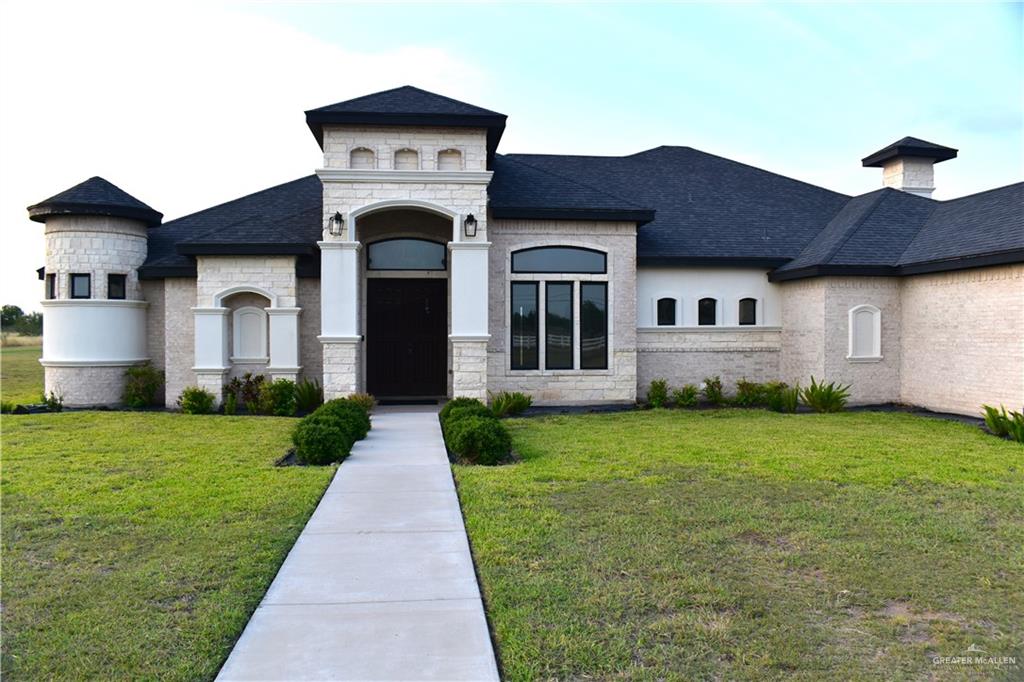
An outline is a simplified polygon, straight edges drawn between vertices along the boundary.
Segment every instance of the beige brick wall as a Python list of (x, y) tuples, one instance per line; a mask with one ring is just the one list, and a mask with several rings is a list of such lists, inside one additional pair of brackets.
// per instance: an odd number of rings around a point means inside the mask
[(323, 386), (323, 350), (319, 338), (321, 327), (321, 307), (320, 278), (298, 278), (297, 283), (297, 306), (303, 309), (299, 317), (299, 363), (302, 368), (299, 379), (306, 379), (315, 380)]
[(197, 261), (197, 305), (201, 307), (216, 306), (215, 296), (225, 290), (237, 287), (252, 287), (269, 292), (277, 297), (277, 307), (295, 307), (296, 300), (295, 256), (198, 256)]
[[(536, 404), (563, 404), (597, 402), (632, 402), (636, 396), (637, 369), (635, 224), (628, 222), (492, 220), (490, 235), (489, 329), (491, 336), (488, 346), (488, 390), (493, 391), (520, 391), (532, 395)], [(509, 344), (509, 277), (510, 255), (513, 250), (545, 245), (570, 245), (608, 251), (609, 311), (609, 370), (543, 370), (511, 371), (507, 351)], [(530, 281), (586, 281), (589, 277), (580, 275), (530, 275)]]
[(153, 367), (160, 369), (165, 368), (165, 334), (166, 330), (165, 305), (165, 280), (147, 280), (141, 282), (142, 298), (148, 302), (146, 313), (146, 325), (147, 353)]
[(644, 330), (637, 331), (637, 394), (645, 397), (651, 381), (657, 379), (666, 380), (673, 389), (686, 384), (699, 385), (707, 377), (719, 375), (727, 393), (732, 393), (736, 382), (741, 379), (759, 382), (778, 380), (780, 375), (781, 333), (778, 329), (766, 330)]
[(982, 404), (1003, 404), (1009, 409), (1020, 409), (1024, 403), (1024, 264), (907, 277), (902, 279), (902, 343), (900, 393), (903, 401), (935, 410), (977, 415)]
[(85, 407), (116, 406), (122, 403), (123, 396), (126, 366), (74, 367), (47, 366), (44, 370), (44, 389), (47, 395), (51, 393), (64, 398), (65, 407)]
[(136, 269), (145, 261), (147, 254), (147, 235), (144, 223), (129, 219), (100, 216), (52, 216), (47, 219), (45, 227), (45, 241), (46, 249), (45, 272), (57, 275), (57, 299), (70, 298), (68, 274), (73, 273), (91, 274), (91, 298), (107, 298), (107, 273), (127, 274), (127, 288), (126, 295), (129, 300), (140, 300), (141, 290)]
[(196, 376), (192, 369), (194, 365), (194, 316), (191, 308), (195, 306), (197, 293), (196, 278), (166, 278), (164, 282), (165, 338), (165, 372), (166, 376), (165, 393), (166, 405), (173, 408), (181, 392), (186, 386), (196, 385)]
[(823, 377), (825, 372), (824, 325), (825, 286), (822, 279), (816, 278), (782, 283), (782, 319), (780, 365), (780, 379), (792, 385), (798, 382), (806, 384), (810, 376)]
[(348, 169), (351, 150), (360, 147), (368, 148), (375, 152), (377, 169), (394, 169), (394, 152), (403, 149), (412, 149), (418, 151), (420, 170), (436, 170), (438, 152), (447, 149), (458, 149), (462, 154), (463, 170), (486, 170), (486, 129), (451, 128), (437, 127), (432, 128), (399, 126), (385, 127), (324, 126), (324, 164), (326, 168)]
[(487, 396), (487, 343), (482, 341), (452, 341), (450, 345), (451, 359), (451, 388), (453, 397), (468, 397), (486, 400)]

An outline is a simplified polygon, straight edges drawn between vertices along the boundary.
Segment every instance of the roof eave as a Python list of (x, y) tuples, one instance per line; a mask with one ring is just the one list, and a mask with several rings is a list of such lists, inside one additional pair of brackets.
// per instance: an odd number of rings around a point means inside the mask
[(926, 148), (899, 145), (888, 149), (881, 150), (862, 159), (862, 167), (883, 167), (886, 162), (898, 157), (912, 157), (930, 159), (937, 163), (958, 157), (958, 150), (949, 148), (924, 149)]
[(1020, 263), (1024, 263), (1024, 249), (1010, 249), (1005, 251), (890, 266), (882, 265), (839, 265), (831, 264), (809, 266), (790, 270), (776, 271), (769, 273), (769, 281), (778, 282), (826, 276), (904, 276), (969, 269)]
[(773, 269), (785, 264), (791, 259), (776, 257), (711, 257), (689, 256), (637, 256), (637, 266), (656, 267), (696, 266), (727, 267), (752, 267), (768, 269)]
[(161, 224), (163, 214), (152, 209), (119, 205), (91, 203), (65, 202), (45, 202), (27, 207), (30, 220), (37, 222), (45, 223), (47, 218), (53, 216), (88, 215), (97, 215), (138, 220), (145, 223), (149, 227), (154, 227)]
[(323, 150), (323, 125), (407, 126), (448, 127), (478, 128), (487, 129), (487, 144), (489, 159), (493, 157), (506, 125), (507, 116), (502, 114), (486, 115), (454, 114), (375, 113), (361, 112), (339, 112), (313, 110), (305, 111), (307, 125)]
[(208, 242), (198, 243), (180, 242), (175, 247), (178, 254), (195, 256), (202, 255), (311, 255), (315, 253), (315, 248), (312, 244), (292, 243), (252, 243), (230, 242)]

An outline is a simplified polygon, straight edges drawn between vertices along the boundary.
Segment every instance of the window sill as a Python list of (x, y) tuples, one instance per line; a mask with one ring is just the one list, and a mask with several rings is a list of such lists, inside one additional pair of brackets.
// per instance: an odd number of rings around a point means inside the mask
[(235, 357), (230, 357), (230, 362), (237, 364), (265, 364), (269, 362), (269, 357), (257, 357), (253, 358)]
[(865, 356), (861, 357), (847, 356), (847, 360), (852, 363), (875, 363), (879, 362), (883, 360), (883, 356)]
[(506, 376), (512, 377), (535, 376), (603, 376), (612, 375), (614, 371), (609, 368), (601, 369), (511, 369), (506, 371)]
[(676, 326), (638, 326), (636, 331), (641, 332), (706, 332), (710, 333), (721, 332), (748, 332), (781, 331), (781, 326), (757, 325), (722, 325), (684, 326), (678, 325)]

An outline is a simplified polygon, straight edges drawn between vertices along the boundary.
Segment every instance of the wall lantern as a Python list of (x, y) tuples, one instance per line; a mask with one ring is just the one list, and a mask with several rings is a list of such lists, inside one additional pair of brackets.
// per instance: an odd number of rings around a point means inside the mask
[(344, 217), (339, 211), (329, 218), (329, 224), (328, 228), (329, 232), (332, 236), (341, 236), (344, 226)]
[(473, 214), (468, 214), (464, 220), (464, 233), (467, 238), (474, 238), (477, 233), (477, 221)]

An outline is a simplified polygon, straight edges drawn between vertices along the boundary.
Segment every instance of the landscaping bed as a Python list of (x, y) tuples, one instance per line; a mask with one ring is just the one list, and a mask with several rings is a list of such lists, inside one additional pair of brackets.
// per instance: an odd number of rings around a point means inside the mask
[(198, 416), (164, 413), (66, 412), (46, 415), (3, 416), (3, 616), (3, 672), (8, 679), (212, 679), (264, 593), (332, 477), (335, 467), (274, 467), (274, 462), (289, 446), (295, 419)]
[[(974, 426), (898, 413), (780, 414), (762, 410), (640, 410), (616, 414), (557, 416), (507, 421), (521, 463), (503, 467), (454, 467), (459, 493), (506, 679), (960, 679), (969, 675), (1010, 679), (1024, 674), (1024, 553), (1024, 471), (1019, 444), (994, 438)], [(1016, 657), (1016, 667), (1006, 664), (967, 668), (941, 660), (964, 655), (973, 644), (991, 658)]]

